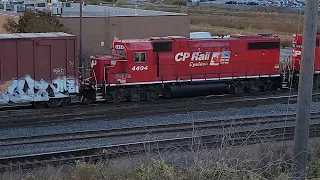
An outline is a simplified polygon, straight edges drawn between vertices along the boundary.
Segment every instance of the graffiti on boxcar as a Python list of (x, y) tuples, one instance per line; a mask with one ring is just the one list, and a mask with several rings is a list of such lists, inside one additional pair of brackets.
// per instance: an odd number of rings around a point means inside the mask
[(53, 69), (53, 73), (57, 75), (65, 75), (66, 70), (64, 69), (66, 68), (60, 67), (59, 68), (55, 68)]
[(35, 101), (47, 101), (51, 98), (60, 98), (67, 97), (69, 93), (79, 93), (79, 88), (77, 82), (74, 78), (60, 77), (56, 79), (49, 83), (44, 80), (36, 81), (28, 75), (23, 78), (17, 79), (12, 79), (14, 80), (4, 82), (0, 84), (0, 104), (5, 104), (10, 102), (15, 103), (21, 103)]

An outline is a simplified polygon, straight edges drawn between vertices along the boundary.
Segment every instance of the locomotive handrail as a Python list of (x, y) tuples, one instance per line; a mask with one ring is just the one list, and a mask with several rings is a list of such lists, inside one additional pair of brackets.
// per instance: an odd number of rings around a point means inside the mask
[(108, 92), (107, 91), (105, 87), (107, 83), (106, 78), (106, 66), (104, 66), (104, 76), (103, 74), (104, 82), (104, 93)]
[(272, 67), (271, 63), (270, 65), (269, 63), (269, 77), (271, 77)]
[(245, 76), (248, 77), (248, 62), (246, 62), (246, 69)]
[(120, 61), (121, 61), (125, 62), (129, 60), (125, 59), (123, 60), (113, 60), (117, 62)]
[(205, 69), (205, 78), (203, 79), (207, 80), (207, 76), (208, 66), (206, 66)]
[(95, 79), (95, 89), (97, 92), (97, 88), (98, 82), (97, 84), (97, 79), (94, 69), (85, 69), (88, 71), (92, 71)]
[[(218, 76), (220, 79), (221, 75), (221, 66), (218, 66)], [(210, 74), (210, 73), (209, 72), (209, 74)]]
[[(232, 79), (234, 79), (234, 73), (235, 69), (235, 65), (234, 63), (232, 67), (233, 67), (232, 75)], [(219, 67), (220, 67), (220, 66), (219, 65)], [(220, 72), (220, 71), (219, 70), (219, 72)], [(220, 76), (219, 75), (219, 77), (220, 77)]]

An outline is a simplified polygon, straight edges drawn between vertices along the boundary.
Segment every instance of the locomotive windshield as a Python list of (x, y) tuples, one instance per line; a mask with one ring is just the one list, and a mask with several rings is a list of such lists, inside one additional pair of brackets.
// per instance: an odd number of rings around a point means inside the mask
[(117, 49), (113, 49), (113, 55), (118, 55), (119, 56), (126, 57), (126, 51), (125, 50)]
[[(297, 41), (295, 39), (293, 42), (293, 47), (302, 49), (302, 40), (301, 39)], [(320, 39), (316, 39), (316, 45), (317, 47), (320, 46)]]
[(293, 47), (298, 48), (302, 48), (302, 42), (298, 41), (295, 41), (294, 39), (293, 43)]
[(120, 56), (124, 58), (127, 58), (127, 52), (123, 49), (119, 49), (113, 48), (112, 51), (112, 55), (116, 56)]

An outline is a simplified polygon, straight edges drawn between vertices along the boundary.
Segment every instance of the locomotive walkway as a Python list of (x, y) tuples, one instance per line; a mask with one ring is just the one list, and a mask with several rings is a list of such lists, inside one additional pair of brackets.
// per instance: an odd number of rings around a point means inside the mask
[[(3, 170), (15, 168), (27, 168), (35, 165), (39, 165), (70, 162), (77, 160), (98, 160), (113, 157), (113, 155), (124, 155), (130, 153), (142, 153), (146, 151), (154, 151), (175, 147), (180, 147), (191, 148), (194, 146), (218, 147), (222, 144), (231, 146), (252, 144), (270, 141), (276, 141), (289, 140), (293, 139), (294, 132), (295, 114), (284, 114), (275, 116), (258, 116), (254, 117), (225, 120), (213, 120), (184, 123), (176, 123), (151, 126), (141, 126), (126, 128), (104, 129), (93, 131), (84, 131), (36, 136), (25, 136), (0, 139), (0, 149), (12, 149), (21, 148), (25, 145), (36, 147), (39, 145), (48, 149), (53, 146), (61, 142), (68, 143), (82, 143), (86, 141), (98, 141), (102, 139), (107, 139), (112, 142), (116, 139), (120, 143), (103, 146), (96, 146), (91, 148), (73, 149), (62, 151), (50, 151), (46, 153), (30, 154), (0, 158), (0, 166)], [(320, 112), (313, 112), (311, 118), (310, 137), (320, 137), (320, 125), (319, 121), (320, 117)], [(141, 140), (136, 142), (137, 137)]]

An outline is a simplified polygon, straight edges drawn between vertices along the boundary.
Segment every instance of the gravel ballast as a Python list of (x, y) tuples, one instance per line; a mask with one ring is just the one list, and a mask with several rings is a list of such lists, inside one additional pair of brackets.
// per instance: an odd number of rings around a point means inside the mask
[[(259, 116), (270, 116), (291, 113), (295, 113), (296, 109), (296, 104), (275, 104), (271, 105), (266, 105), (254, 107), (232, 108), (216, 111), (208, 111), (192, 112), (185, 114), (180, 114), (170, 115), (152, 116), (141, 118), (129, 118), (118, 120), (105, 121), (85, 122), (63, 125), (54, 125), (46, 127), (24, 128), (14, 128), (0, 131), (1, 138), (7, 138), (12, 137), (51, 134), (64, 133), (69, 132), (119, 128), (126, 127), (145, 126), (163, 124), (188, 122), (214, 120), (229, 119), (234, 119)], [(0, 157), (11, 156), (15, 156), (33, 153), (42, 153), (63, 150), (69, 150), (73, 149), (95, 147), (105, 145), (105, 146), (109, 145), (147, 140), (145, 136), (141, 137), (132, 137), (128, 138), (124, 137), (120, 138), (102, 139), (91, 140), (89, 141), (83, 140), (75, 142), (52, 143), (33, 145), (24, 145), (16, 147), (0, 147)], [(320, 103), (318, 102), (313, 102), (311, 110), (315, 112), (319, 111)], [(156, 139), (160, 138), (169, 138), (168, 134), (162, 137), (158, 135)], [(179, 134), (181, 137), (183, 134)]]

